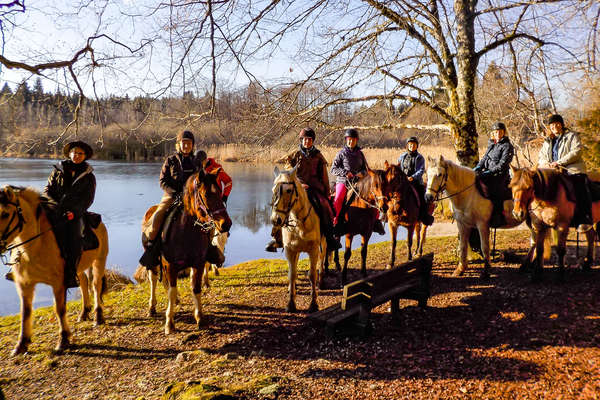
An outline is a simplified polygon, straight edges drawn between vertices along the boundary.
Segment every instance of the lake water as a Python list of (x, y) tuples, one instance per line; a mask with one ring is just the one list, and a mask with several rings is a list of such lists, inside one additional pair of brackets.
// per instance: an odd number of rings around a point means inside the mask
[[(162, 163), (135, 163), (91, 160), (97, 182), (96, 198), (90, 210), (101, 214), (109, 235), (109, 251), (106, 268), (114, 269), (131, 277), (137, 268), (139, 258), (142, 252), (140, 228), (141, 220), (146, 210), (161, 199), (162, 191), (157, 183)], [(270, 253), (263, 250), (270, 237), (271, 226), (269, 221), (273, 166), (267, 164), (223, 163), (225, 169), (233, 178), (233, 189), (228, 201), (228, 212), (233, 222), (231, 233), (225, 252), (226, 259), (225, 266), (234, 265), (244, 261), (265, 258), (269, 259), (284, 258), (282, 253)], [(25, 159), (0, 159), (0, 186), (8, 185), (31, 186), (42, 190), (52, 166), (57, 160)], [(0, 315), (19, 313), (19, 300), (13, 283), (4, 279), (4, 273), (9, 270), (2, 266), (0, 277)], [(53, 297), (49, 286), (41, 284), (36, 287), (35, 307), (46, 306), (53, 304)], [(371, 243), (388, 240), (389, 235), (382, 236), (375, 234), (371, 239)], [(353, 246), (358, 246), (361, 240), (358, 236), (354, 241)], [(70, 296), (74, 296), (76, 291), (70, 290)]]

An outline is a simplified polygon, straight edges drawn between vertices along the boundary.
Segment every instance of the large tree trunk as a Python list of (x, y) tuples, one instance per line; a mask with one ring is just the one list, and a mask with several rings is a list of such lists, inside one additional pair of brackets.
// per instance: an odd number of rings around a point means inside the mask
[(457, 86), (458, 102), (454, 111), (457, 124), (452, 130), (458, 161), (465, 166), (474, 167), (479, 160), (478, 151), (478, 139), (475, 120), (475, 86), (477, 66), (478, 62), (475, 51), (475, 41), (474, 24), (476, 0), (458, 0), (453, 4), (457, 18), (457, 64), (459, 77)]

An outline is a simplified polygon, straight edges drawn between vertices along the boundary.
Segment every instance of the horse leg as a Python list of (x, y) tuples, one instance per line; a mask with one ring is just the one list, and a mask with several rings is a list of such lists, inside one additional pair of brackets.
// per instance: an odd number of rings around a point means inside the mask
[(207, 262), (201, 272), (196, 268), (192, 268), (190, 274), (190, 281), (195, 307), (194, 315), (197, 325), (198, 329), (200, 329), (202, 322), (202, 301), (201, 297), (203, 281), (203, 276), (208, 273), (209, 264)]
[(460, 223), (458, 227), (459, 231), (459, 264), (451, 276), (457, 277), (462, 275), (466, 268), (467, 264), (468, 241), (471, 230), (471, 228), (461, 224)]
[(94, 297), (95, 305), (94, 303), (95, 317), (95, 327), (104, 324), (105, 320), (103, 314), (103, 288), (106, 279), (104, 274), (105, 272), (105, 265), (97, 260), (94, 263), (92, 271), (93, 275), (92, 281), (94, 292)]
[[(211, 264), (207, 262), (206, 262), (203, 269), (202, 270), (202, 284), (207, 288), (211, 287), (210, 286), (209, 279), (209, 273), (211, 266)], [(190, 274), (191, 277), (194, 270), (193, 268), (192, 271)]]
[(351, 247), (353, 236), (349, 234), (347, 234), (345, 238), (344, 264), (342, 269), (340, 285), (341, 287), (345, 286), (345, 285), (347, 281), (347, 267), (349, 260), (351, 256)]
[(368, 240), (369, 242), (370, 235), (366, 235), (368, 236), (361, 236), (361, 273), (363, 277), (367, 276), (366, 262), (368, 250)]
[(77, 274), (79, 279), (80, 287), (80, 291), (82, 299), (82, 306), (81, 311), (78, 318), (78, 322), (87, 321), (89, 320), (89, 313), (91, 310), (89, 291), (89, 281), (88, 276), (85, 271), (84, 271)]
[(397, 235), (398, 225), (392, 224), (389, 225), (390, 228), (391, 244), (390, 262), (387, 266), (388, 270), (394, 267), (395, 262), (395, 258), (397, 239)]
[(413, 225), (409, 225), (406, 227), (407, 231), (407, 255), (408, 261), (412, 260), (412, 246), (414, 230), (415, 226)]
[(422, 233), (424, 237), (424, 234), (426, 230), (426, 226), (417, 221), (415, 225), (415, 234), (417, 243), (416, 244), (416, 249), (415, 253), (420, 257), (422, 256), (423, 244), (421, 236)]
[(537, 234), (532, 226), (529, 226), (530, 232), (530, 248), (527, 255), (524, 259), (520, 266), (519, 271), (521, 273), (525, 273), (532, 268), (535, 252), (536, 254), (536, 238)]
[(533, 283), (541, 281), (544, 261), (544, 241), (547, 229), (543, 228), (537, 232), (535, 246), (535, 251), (536, 255), (535, 259), (533, 263), (533, 270), (531, 280)]
[(156, 266), (150, 270), (147, 271), (148, 278), (150, 286), (150, 295), (149, 302), (148, 317), (154, 317), (157, 315), (156, 310), (156, 289), (158, 277), (158, 273), (156, 271)]
[(318, 264), (320, 261), (321, 256), (321, 252), (319, 246), (315, 246), (309, 254), (310, 270), (309, 272), (311, 285), (311, 301), (308, 310), (309, 314), (318, 311), (317, 296), (317, 272)]
[(69, 329), (68, 322), (66, 316), (66, 292), (64, 287), (61, 283), (61, 285), (53, 287), (54, 296), (55, 302), (55, 312), (57, 316), (57, 320), (59, 325), (59, 332), (60, 338), (58, 343), (56, 347), (55, 346), (55, 351), (59, 353), (64, 351), (70, 344), (70, 339), (71, 333)]
[(33, 323), (32, 316), (32, 305), (34, 294), (34, 285), (27, 285), (17, 284), (17, 291), (18, 291), (21, 303), (21, 324), (19, 337), (16, 345), (12, 352), (12, 356), (13, 356), (27, 352), (28, 346), (31, 342), (32, 328)]
[(593, 262), (595, 254), (595, 241), (596, 233), (594, 229), (591, 229), (586, 232), (587, 248), (587, 253), (583, 263), (582, 267), (584, 271), (589, 271)]
[(166, 271), (164, 279), (166, 279), (168, 284), (168, 304), (165, 315), (166, 315), (165, 324), (165, 334), (167, 335), (171, 334), (175, 332), (174, 317), (174, 310), (176, 305), (177, 297), (177, 277), (178, 271), (174, 266), (168, 265)]
[(319, 289), (321, 290), (325, 288), (324, 278), (325, 270), (325, 263), (328, 258), (329, 254), (327, 250), (326, 240), (323, 236), (321, 239), (320, 250), (319, 256), (317, 262), (317, 284)]
[(341, 271), (341, 267), (339, 259), (339, 252), (340, 251), (336, 250), (334, 252), (334, 262), (336, 267), (336, 271), (339, 272)]
[(484, 268), (481, 274), (480, 273), (480, 278), (485, 280), (489, 279), (490, 275), (490, 243), (489, 226), (481, 224), (483, 225), (478, 226), (478, 229), (481, 240), (481, 249), (483, 254), (484, 262)]
[(564, 260), (566, 252), (566, 244), (569, 228), (567, 227), (559, 227), (558, 232), (557, 253), (558, 261), (557, 282), (564, 282), (565, 278), (565, 271)]
[(297, 311), (296, 304), (296, 289), (297, 269), (297, 265), (299, 257), (299, 252), (294, 252), (285, 247), (285, 254), (288, 261), (288, 279), (289, 283), (288, 288), (288, 304), (286, 308), (286, 312), (293, 313)]

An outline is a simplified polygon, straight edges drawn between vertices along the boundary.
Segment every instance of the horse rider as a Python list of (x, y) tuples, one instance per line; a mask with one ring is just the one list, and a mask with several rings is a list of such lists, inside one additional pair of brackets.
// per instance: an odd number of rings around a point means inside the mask
[(559, 169), (565, 172), (570, 178), (574, 185), (577, 196), (577, 205), (579, 220), (578, 231), (584, 232), (590, 229), (593, 222), (591, 214), (591, 208), (592, 204), (586, 172), (586, 168), (582, 158), (582, 148), (581, 141), (577, 133), (566, 128), (562, 116), (558, 114), (549, 115), (547, 122), (547, 134), (538, 155), (538, 167), (546, 167)]
[[(357, 181), (366, 175), (368, 166), (365, 156), (359, 146), (357, 145), (359, 137), (357, 129), (350, 128), (346, 130), (344, 135), (345, 145), (337, 154), (332, 164), (331, 173), (336, 176), (336, 189), (334, 203), (334, 210), (335, 212), (334, 223), (339, 229), (338, 222), (339, 216), (344, 204), (348, 188), (347, 186)], [(374, 227), (374, 231), (382, 235), (386, 233), (381, 222), (378, 218)]]
[(419, 197), (420, 210), (419, 211), (419, 219), (426, 225), (432, 225), (434, 218), (429, 212), (429, 205), (425, 200), (425, 186), (423, 182), (422, 177), (425, 172), (425, 159), (418, 151), (419, 141), (414, 135), (408, 139), (406, 144), (407, 150), (398, 158), (398, 164), (406, 176), (408, 180), (415, 189)]
[(221, 189), (222, 193), (222, 201), (226, 204), (232, 189), (232, 179), (224, 170), (221, 164), (217, 163), (214, 158), (205, 158), (203, 165), (204, 171), (209, 174), (214, 174), (216, 177), (217, 183)]
[(83, 235), (84, 225), (83, 218), (84, 214), (94, 201), (96, 186), (96, 181), (92, 168), (86, 161), (92, 157), (93, 153), (92, 147), (82, 141), (74, 141), (64, 145), (63, 154), (67, 158), (56, 165), (50, 174), (43, 194), (55, 208), (55, 214), (51, 218), (59, 246), (62, 250), (65, 261), (64, 282), (66, 288), (78, 287), (78, 283), (76, 270), (83, 250)]
[(148, 241), (148, 245), (145, 252), (140, 259), (140, 264), (149, 268), (156, 266), (159, 262), (160, 250), (160, 238), (158, 235), (168, 212), (176, 201), (180, 202), (187, 179), (196, 172), (200, 171), (202, 166), (200, 154), (205, 153), (200, 151), (195, 155), (192, 152), (194, 146), (195, 140), (193, 133), (187, 129), (178, 134), (176, 144), (176, 152), (170, 156), (164, 161), (159, 179), (160, 185), (164, 192), (160, 202), (152, 217), (150, 217), (145, 226), (143, 233)]
[(512, 197), (508, 186), (510, 182), (510, 164), (514, 156), (514, 148), (508, 137), (505, 124), (501, 122), (495, 122), (491, 128), (491, 137), (488, 143), (488, 147), (484, 155), (473, 170), (477, 173), (481, 181), (486, 185), (493, 204), (493, 209), (490, 224), (491, 227), (499, 227), (505, 225), (506, 221), (503, 212), (503, 204), (504, 200)]
[[(307, 192), (308, 197), (318, 216), (320, 221), (321, 231), (327, 239), (327, 248), (336, 250), (341, 247), (339, 241), (334, 238), (333, 231), (333, 212), (328, 199), (329, 183), (329, 179), (327, 171), (327, 161), (319, 150), (313, 145), (316, 135), (312, 128), (307, 127), (302, 130), (299, 135), (300, 141), (299, 149), (285, 157), (290, 168), (296, 168), (296, 174), (299, 181)], [(267, 245), (265, 250), (271, 252), (276, 252), (277, 248), (283, 247), (281, 227), (273, 227), (271, 234), (272, 239)]]

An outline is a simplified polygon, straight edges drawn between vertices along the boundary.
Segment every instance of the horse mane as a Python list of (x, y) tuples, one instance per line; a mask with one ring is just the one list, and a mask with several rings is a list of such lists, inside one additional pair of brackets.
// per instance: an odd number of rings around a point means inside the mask
[[(542, 200), (549, 201), (555, 200), (558, 193), (558, 188), (561, 184), (568, 188), (569, 182), (563, 181), (565, 176), (559, 171), (554, 169), (542, 168), (538, 168), (531, 170), (525, 168), (514, 171), (512, 180), (509, 185), (511, 187), (517, 187), (527, 189), (532, 188), (536, 197)], [(565, 191), (569, 194), (569, 190)]]
[(360, 197), (364, 199), (368, 199), (371, 193), (371, 188), (374, 183), (374, 179), (378, 179), (381, 183), (384, 171), (380, 170), (371, 170), (376, 173), (372, 177), (369, 173), (361, 179), (356, 182), (355, 187)]
[(42, 196), (40, 192), (35, 188), (31, 187), (27, 187), (9, 186), (11, 185), (3, 187), (0, 191), (0, 202), (5, 203), (12, 200), (8, 198), (8, 194), (6, 190), (9, 188), (19, 197), (24, 201), (28, 203), (33, 207), (37, 207), (42, 200)]
[(288, 170), (280, 171), (279, 175), (276, 178), (274, 182), (274, 187), (279, 183), (292, 183), (296, 186), (298, 194), (304, 205), (304, 202), (308, 201), (308, 195), (306, 191), (298, 179), (297, 175), (294, 173), (292, 173), (296, 171), (292, 169), (293, 170)]

